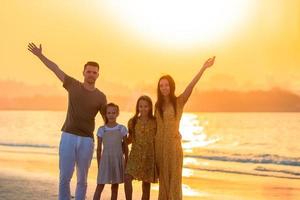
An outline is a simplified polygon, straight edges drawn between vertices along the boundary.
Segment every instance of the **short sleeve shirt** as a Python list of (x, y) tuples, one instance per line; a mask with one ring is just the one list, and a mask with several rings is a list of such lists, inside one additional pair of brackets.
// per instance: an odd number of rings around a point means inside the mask
[(104, 132), (109, 131), (119, 131), (120, 133), (123, 137), (127, 135), (128, 134), (128, 130), (127, 129), (124, 125), (119, 124), (113, 127), (109, 127), (105, 125), (106, 126), (102, 126), (98, 129), (97, 136), (102, 138), (104, 133)]
[(66, 132), (80, 136), (93, 138), (93, 132), (95, 128), (95, 117), (99, 111), (103, 116), (104, 109), (107, 102), (106, 97), (103, 92), (97, 89), (90, 91), (84, 88), (83, 84), (77, 80), (67, 75), (65, 75), (63, 86), (68, 92), (68, 106), (67, 115), (65, 121), (61, 130)]

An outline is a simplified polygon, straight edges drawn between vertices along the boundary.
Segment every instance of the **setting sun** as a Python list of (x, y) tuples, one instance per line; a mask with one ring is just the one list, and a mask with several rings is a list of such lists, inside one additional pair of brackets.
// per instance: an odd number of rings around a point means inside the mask
[(111, 15), (116, 19), (124, 26), (126, 26), (139, 36), (141, 35), (151, 42), (158, 42), (169, 45), (175, 46), (201, 42), (202, 44), (222, 39), (239, 28), (249, 17), (253, 1), (245, 0), (232, 0), (224, 1), (218, 0), (202, 1), (204, 0), (174, 1), (170, 0), (166, 1), (160, 1), (156, 0), (152, 1), (136, 1), (138, 0), (124, 1), (113, 0), (106, 3), (106, 4)]

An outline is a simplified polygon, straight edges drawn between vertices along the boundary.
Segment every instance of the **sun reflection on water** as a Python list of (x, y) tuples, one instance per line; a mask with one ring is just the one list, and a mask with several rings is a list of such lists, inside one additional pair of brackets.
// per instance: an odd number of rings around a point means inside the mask
[[(186, 184), (182, 184), (182, 190), (183, 196), (197, 197), (201, 197), (208, 196), (208, 194), (204, 192), (199, 191), (191, 188), (190, 186)], [(152, 186), (151, 185), (151, 189), (157, 191), (159, 190), (159, 186), (160, 185), (156, 184)]]
[(219, 137), (209, 138), (205, 132), (204, 126), (208, 124), (208, 121), (204, 121), (200, 122), (197, 115), (195, 114), (184, 114), (180, 122), (180, 132), (182, 136), (183, 145), (182, 143), (182, 145), (185, 152), (192, 152), (192, 149), (196, 147), (204, 147), (209, 145), (215, 143), (221, 139)]

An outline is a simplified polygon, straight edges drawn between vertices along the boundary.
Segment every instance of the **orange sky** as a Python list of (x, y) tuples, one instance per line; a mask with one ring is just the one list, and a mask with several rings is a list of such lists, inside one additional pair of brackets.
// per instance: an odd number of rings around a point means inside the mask
[[(121, 11), (122, 7), (114, 9), (102, 1), (65, 1), (51, 0), (39, 1), (6, 0), (1, 1), (0, 14), (1, 35), (0, 40), (0, 81), (11, 80), (34, 85), (47, 85), (58, 89), (58, 93), (63, 91), (58, 80), (32, 55), (26, 50), (27, 42), (43, 43), (44, 54), (54, 61), (67, 73), (81, 80), (81, 73), (84, 63), (89, 60), (94, 60), (99, 62), (101, 66), (101, 75), (96, 85), (110, 95), (122, 93), (122, 88), (137, 88), (142, 91), (144, 87), (154, 86), (161, 75), (167, 73), (171, 74), (175, 79), (179, 93), (199, 69), (207, 57), (216, 55), (215, 67), (209, 70), (197, 86), (198, 89), (231, 89), (235, 90), (266, 89), (278, 86), (287, 89), (298, 92), (300, 91), (300, 0), (252, 0), (251, 5), (244, 11), (244, 15), (231, 16), (240, 22), (226, 27), (226, 21), (219, 25), (212, 18), (203, 16), (206, 21), (219, 32), (218, 37), (212, 32), (201, 39), (201, 32), (194, 38), (195, 42), (183, 42), (169, 44), (156, 38), (151, 38), (141, 33), (155, 31), (151, 28), (143, 30), (135, 29), (130, 20), (125, 23)], [(223, 16), (211, 6), (205, 10), (199, 8), (199, 12), (218, 13), (219, 20)], [(163, 21), (174, 8), (170, 4), (170, 8), (164, 11), (165, 15), (160, 17)], [(200, 19), (194, 21), (190, 20), (187, 24), (199, 23)], [(153, 17), (159, 17), (154, 7)], [(141, 15), (141, 22), (145, 20)], [(223, 6), (225, 10), (230, 9)], [(190, 1), (185, 1), (187, 5)]]

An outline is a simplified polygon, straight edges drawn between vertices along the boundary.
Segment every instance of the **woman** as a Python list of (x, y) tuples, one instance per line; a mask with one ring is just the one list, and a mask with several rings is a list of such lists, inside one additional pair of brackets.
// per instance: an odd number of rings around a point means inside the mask
[(175, 83), (172, 77), (168, 75), (162, 76), (159, 80), (157, 88), (157, 101), (155, 105), (155, 116), (157, 120), (157, 132), (155, 140), (155, 149), (156, 159), (159, 177), (159, 200), (182, 200), (182, 190), (181, 186), (182, 176), (182, 172), (183, 154), (181, 144), (181, 136), (179, 132), (179, 125), (183, 110), (183, 108), (188, 99), (191, 94), (194, 87), (201, 77), (204, 71), (214, 64), (215, 57), (208, 59), (203, 65), (201, 69), (193, 79), (182, 94), (177, 97), (175, 95)]

